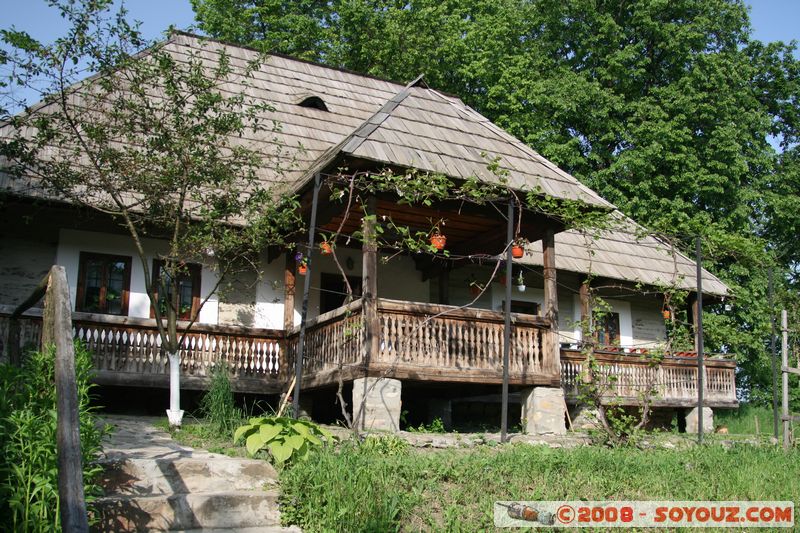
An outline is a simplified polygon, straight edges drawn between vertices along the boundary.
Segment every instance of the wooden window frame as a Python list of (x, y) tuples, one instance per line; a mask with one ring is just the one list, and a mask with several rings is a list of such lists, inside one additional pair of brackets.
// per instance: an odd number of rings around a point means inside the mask
[[(86, 311), (84, 303), (86, 287), (87, 262), (91, 260), (98, 260), (105, 262), (103, 277), (103, 283), (100, 294), (100, 302), (102, 302), (102, 310), (95, 312), (99, 314), (108, 314), (118, 316), (127, 316), (129, 308), (132, 257), (112, 254), (108, 254), (82, 251), (79, 255), (78, 281), (76, 291), (76, 295), (75, 312), (93, 312), (91, 311)], [(107, 288), (108, 278), (108, 268), (107, 264), (113, 262), (125, 262), (125, 268), (123, 284), (123, 288), (121, 296), (121, 310), (119, 315), (106, 312), (106, 303), (105, 296)]]
[[(599, 329), (595, 329), (595, 341), (601, 346), (619, 346), (621, 341), (621, 317), (619, 312), (610, 312), (605, 314), (603, 327), (602, 329), (603, 335), (602, 344), (600, 341), (600, 333)], [(616, 329), (614, 337), (610, 342), (608, 340), (610, 336), (609, 333), (608, 322), (609, 318), (616, 316)]]
[[(198, 316), (201, 299), (200, 299), (202, 275), (202, 265), (195, 263), (184, 263), (188, 267), (191, 278), (192, 286), (192, 303), (187, 315), (179, 315), (177, 320), (190, 320)], [(159, 301), (160, 276), (162, 267), (166, 261), (154, 258), (152, 265), (152, 280), (154, 301), (151, 302), (150, 311), (150, 318), (155, 318), (154, 305)]]

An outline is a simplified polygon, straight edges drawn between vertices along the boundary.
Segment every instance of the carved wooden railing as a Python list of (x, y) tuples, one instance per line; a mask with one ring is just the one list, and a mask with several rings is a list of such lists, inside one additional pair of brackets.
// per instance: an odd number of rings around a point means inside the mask
[[(180, 348), (182, 375), (188, 378), (187, 385), (191, 386), (192, 378), (207, 378), (215, 365), (225, 363), (233, 377), (245, 380), (275, 380), (283, 369), (281, 342), (283, 331), (238, 327), (203, 325), (196, 324), (184, 338)], [(124, 382), (125, 375), (169, 376), (168, 358), (162, 347), (154, 320), (75, 312), (73, 316), (73, 337), (82, 341), (92, 354), (99, 381)], [(21, 328), (20, 345), (36, 344), (41, 333), (41, 310), (32, 309), (19, 319)], [(8, 337), (7, 332), (10, 310), (8, 306), (0, 306), (0, 332), (4, 343)], [(186, 323), (179, 322), (179, 328), (186, 327)]]
[[(654, 404), (663, 404), (675, 406), (690, 406), (697, 402), (697, 379), (698, 371), (696, 358), (678, 357), (664, 357), (659, 364), (650, 364), (646, 355), (623, 355), (595, 353), (595, 358), (600, 365), (601, 375), (606, 376), (604, 387), (608, 387), (608, 396), (620, 399), (624, 403), (635, 404), (643, 392), (651, 385), (654, 391)], [(733, 407), (738, 406), (735, 385), (735, 361), (716, 357), (711, 357), (705, 360), (705, 385), (704, 396), (706, 405), (713, 407)], [(585, 356), (576, 350), (562, 350), (561, 359), (561, 383), (568, 398), (576, 398), (578, 394), (578, 384), (582, 374)], [(607, 377), (614, 375), (614, 380)]]
[[(363, 342), (362, 303), (360, 299), (347, 305), (323, 314), (307, 321), (305, 339), (304, 376), (362, 364)], [(299, 332), (300, 327), (296, 327), (288, 333), (286, 345), (288, 368), (294, 368)]]
[[(407, 366), (428, 369), (427, 373), (450, 370), (494, 374), (502, 372), (504, 316), (501, 312), (422, 303), (414, 303), (381, 299), (378, 306), (381, 331), (381, 349), (377, 361), (385, 365)], [(553, 345), (555, 338), (548, 321), (536, 316), (512, 314), (512, 326), (509, 375), (517, 379), (527, 376), (558, 376), (557, 354)]]
[[(369, 371), (376, 374), (417, 379), (446, 381), (499, 382), (502, 372), (504, 316), (500, 312), (380, 299), (378, 303), (380, 330), (380, 352), (368, 363)], [(307, 321), (304, 373), (311, 382), (320, 384), (319, 375), (339, 370), (367, 369), (364, 357), (362, 304), (360, 300)], [(550, 383), (558, 381), (558, 354), (554, 344), (556, 338), (547, 321), (539, 317), (514, 314), (509, 374), (512, 383)], [(294, 328), (287, 339), (288, 361), (293, 364), (299, 328)]]

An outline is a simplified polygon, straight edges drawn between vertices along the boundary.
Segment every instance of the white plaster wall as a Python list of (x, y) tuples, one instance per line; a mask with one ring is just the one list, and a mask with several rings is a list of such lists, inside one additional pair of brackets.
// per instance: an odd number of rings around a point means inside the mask
[[(131, 278), (128, 316), (146, 318), (150, 316), (150, 302), (146, 291), (143, 267), (130, 237), (104, 233), (61, 229), (56, 255), (56, 263), (65, 267), (70, 288), (71, 304), (74, 310), (79, 266), (79, 257), (81, 252), (89, 252), (131, 256)], [(213, 294), (201, 309), (198, 319), (198, 323), (211, 324), (218, 324), (218, 298)], [(216, 284), (218, 274), (204, 264), (201, 275), (201, 300), (206, 299)], [(142, 244), (148, 253), (147, 260), (150, 267), (156, 254), (166, 250), (166, 242), (146, 238)]]
[[(271, 262), (267, 261), (266, 252), (261, 257), (262, 276), (256, 287), (256, 302), (255, 327), (274, 329), (283, 329), (284, 301), (284, 270), (285, 260), (281, 254)], [(300, 324), (300, 313), (295, 311), (295, 323)]]
[[(421, 280), (421, 274), (415, 267), (413, 260), (406, 256), (393, 257), (385, 265), (380, 258), (389, 256), (380, 254), (378, 266), (378, 298), (423, 302), (429, 302), (430, 282)], [(256, 299), (257, 297), (256, 312), (257, 326), (283, 330), (284, 280), (285, 259), (281, 256), (270, 263), (263, 259), (264, 276), (257, 286)], [(340, 274), (332, 255), (323, 255), (316, 249), (311, 258), (311, 266), (309, 274), (311, 282), (308, 306), (308, 318), (319, 316), (320, 304), (321, 273)], [(360, 249), (338, 248), (337, 258), (348, 276), (362, 277), (362, 254)], [(296, 274), (294, 322), (295, 326), (300, 324), (305, 277)], [(352, 260), (352, 268), (347, 268), (348, 258)]]
[(641, 300), (631, 302), (631, 310), (633, 317), (633, 343), (638, 346), (647, 347), (652, 348), (664, 343), (666, 339), (666, 329), (663, 317), (661, 311), (662, 303), (657, 300)]

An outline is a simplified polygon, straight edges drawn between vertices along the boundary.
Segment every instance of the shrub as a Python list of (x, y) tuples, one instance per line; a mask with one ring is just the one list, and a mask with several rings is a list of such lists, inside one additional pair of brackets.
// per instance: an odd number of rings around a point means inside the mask
[[(27, 356), (22, 368), (0, 365), (0, 390), (4, 391), (0, 404), (0, 513), (0, 530), (20, 532), (47, 532), (60, 530), (56, 436), (55, 350), (51, 347), (43, 352), (34, 352)], [(100, 450), (100, 443), (103, 432), (97, 426), (89, 404), (91, 386), (88, 381), (92, 371), (91, 355), (77, 343), (75, 357), (84, 481), (86, 498), (89, 505), (101, 491), (94, 481), (101, 469), (92, 462)]]
[(333, 443), (334, 437), (331, 433), (310, 421), (302, 420), (296, 420), (286, 417), (257, 417), (250, 419), (249, 423), (237, 428), (234, 435), (234, 444), (244, 438), (247, 451), (252, 457), (266, 448), (275, 464), (279, 465), (299, 459), (304, 459), (312, 448), (322, 446), (326, 442)]
[(228, 370), (225, 365), (216, 365), (212, 371), (210, 388), (203, 397), (200, 403), (200, 410), (202, 415), (208, 423), (208, 427), (216, 436), (230, 438), (236, 426), (240, 424), (243, 417), (241, 410), (236, 407)]

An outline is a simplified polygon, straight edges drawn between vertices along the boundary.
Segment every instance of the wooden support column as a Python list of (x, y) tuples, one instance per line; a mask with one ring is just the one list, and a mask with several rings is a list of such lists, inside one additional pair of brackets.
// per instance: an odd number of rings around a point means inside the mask
[(284, 330), (289, 331), (294, 325), (295, 301), (295, 294), (296, 278), (295, 273), (296, 263), (294, 255), (291, 251), (287, 251), (285, 259), (284, 284)]
[(592, 325), (591, 308), (589, 284), (588, 278), (582, 277), (579, 288), (580, 308), (581, 332), (581, 341), (584, 345), (589, 339), (592, 334)]
[(448, 264), (448, 266), (439, 271), (438, 287), (439, 299), (439, 304), (445, 305), (449, 305), (450, 303), (449, 287), (450, 281), (450, 269)]
[(551, 355), (553, 368), (560, 369), (560, 346), (558, 340), (558, 333), (559, 329), (558, 318), (558, 309), (557, 286), (555, 258), (555, 232), (551, 229), (547, 229), (542, 239), (543, 257), (544, 291), (544, 303), (543, 316), (551, 322)]
[(362, 221), (362, 227), (364, 238), (362, 249), (362, 290), (364, 322), (364, 343), (363, 348), (365, 364), (367, 368), (371, 361), (377, 357), (380, 349), (380, 326), (377, 305), (377, 240), (375, 225), (376, 201), (374, 197), (369, 197), (365, 203), (366, 214)]
[(700, 314), (698, 306), (698, 299), (696, 293), (691, 293), (688, 298), (688, 307), (687, 311), (688, 315), (688, 321), (692, 336), (694, 337), (694, 343), (695, 351), (698, 351), (698, 322)]
[(555, 259), (555, 233), (552, 229), (547, 229), (542, 240), (543, 254), (544, 280), (544, 317), (550, 319), (554, 330), (558, 331), (558, 310), (557, 287)]

